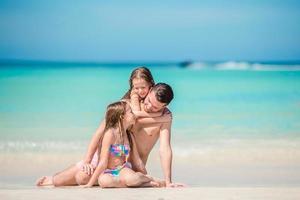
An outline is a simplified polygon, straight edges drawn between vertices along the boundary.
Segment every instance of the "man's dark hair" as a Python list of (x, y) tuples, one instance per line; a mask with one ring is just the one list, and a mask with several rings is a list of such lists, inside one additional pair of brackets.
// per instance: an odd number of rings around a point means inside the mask
[(158, 101), (167, 105), (171, 102), (174, 96), (172, 88), (168, 84), (164, 83), (158, 83), (153, 86), (152, 90), (155, 94), (155, 96)]

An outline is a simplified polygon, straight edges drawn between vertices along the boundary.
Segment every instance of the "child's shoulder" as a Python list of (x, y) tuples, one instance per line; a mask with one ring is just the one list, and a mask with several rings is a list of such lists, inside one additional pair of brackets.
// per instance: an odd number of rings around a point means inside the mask
[(115, 134), (117, 130), (114, 128), (110, 128), (105, 131), (104, 137), (109, 138), (114, 138), (115, 136)]

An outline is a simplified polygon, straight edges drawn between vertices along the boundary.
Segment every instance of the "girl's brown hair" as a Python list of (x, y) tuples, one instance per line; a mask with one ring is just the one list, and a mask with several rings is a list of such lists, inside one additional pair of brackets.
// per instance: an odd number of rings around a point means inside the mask
[(133, 79), (135, 79), (136, 78), (145, 80), (148, 84), (149, 82), (150, 87), (153, 87), (155, 83), (152, 75), (150, 71), (147, 67), (139, 67), (135, 69), (134, 69), (131, 74), (129, 81), (130, 88), (122, 98), (123, 99), (130, 99), (131, 89), (132, 91), (133, 85)]
[(124, 101), (119, 101), (109, 104), (107, 107), (107, 109), (105, 117), (106, 125), (105, 123), (104, 133), (110, 128), (118, 128), (120, 133), (118, 136), (117, 143), (124, 144), (124, 132), (127, 134), (130, 145), (131, 146), (132, 146), (130, 134), (128, 130), (124, 130), (123, 124), (122, 121), (126, 112), (126, 107), (127, 103)]

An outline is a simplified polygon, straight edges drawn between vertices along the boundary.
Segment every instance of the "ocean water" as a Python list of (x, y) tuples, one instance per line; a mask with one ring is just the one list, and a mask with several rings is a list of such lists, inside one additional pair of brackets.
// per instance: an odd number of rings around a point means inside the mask
[[(152, 71), (155, 81), (168, 83), (173, 87), (175, 98), (169, 106), (173, 113), (172, 142), (175, 157), (179, 166), (187, 162), (193, 162), (200, 165), (211, 164), (237, 163), (245, 165), (252, 163), (260, 164), (265, 163), (274, 166), (287, 166), (293, 169), (300, 166), (300, 70), (299, 65), (281, 64), (229, 63), (197, 63), (185, 68), (181, 67), (175, 63), (150, 63), (146, 65)], [(7, 163), (0, 169), (8, 171), (15, 159), (8, 159), (16, 156), (21, 158), (24, 153), (37, 155), (40, 162), (45, 163), (49, 162), (49, 157), (40, 155), (57, 155), (61, 153), (84, 152), (93, 133), (102, 119), (107, 105), (120, 99), (129, 88), (128, 80), (131, 72), (138, 65), (133, 63), (125, 64), (35, 63), (16, 64), (2, 63), (0, 67), (0, 146), (1, 162)], [(289, 181), (293, 183), (300, 183), (300, 175), (297, 174), (298, 179)], [(194, 179), (189, 181), (197, 184)]]
[[(174, 118), (173, 129), (174, 134), (188, 138), (194, 136), (239, 138), (240, 137), (299, 137), (300, 123), (300, 71), (279, 70), (275, 71), (229, 70), (201, 70), (193, 68), (180, 68), (175, 65), (154, 65), (150, 67), (156, 82), (166, 82), (173, 87), (175, 95), (173, 102), (169, 106), (173, 113)], [(93, 66), (72, 66), (60, 64), (45, 66), (3, 66), (0, 70), (0, 141), (30, 140), (47, 141), (87, 139), (103, 117), (107, 104), (119, 100), (128, 89), (128, 80), (131, 72), (137, 65), (129, 64), (122, 67), (105, 65), (97, 67)]]

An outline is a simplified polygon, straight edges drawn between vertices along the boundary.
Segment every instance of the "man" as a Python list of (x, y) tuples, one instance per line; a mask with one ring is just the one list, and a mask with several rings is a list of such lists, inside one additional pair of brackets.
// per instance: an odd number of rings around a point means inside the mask
[[(182, 186), (177, 184), (173, 184), (171, 178), (172, 170), (171, 172), (172, 162), (172, 151), (170, 142), (171, 116), (170, 121), (165, 123), (159, 123), (159, 122), (148, 124), (139, 123), (139, 119), (133, 129), (133, 133), (136, 141), (138, 153), (145, 166), (150, 153), (157, 140), (160, 139), (160, 150), (159, 148), (162, 169), (164, 174), (165, 184), (167, 187)], [(102, 122), (93, 137), (84, 161), (83, 170), (74, 165), (63, 171), (58, 173), (53, 176), (47, 176), (40, 178), (37, 182), (38, 186), (52, 185), (57, 186), (62, 186), (82, 184), (86, 184), (91, 176), (93, 172), (94, 167), (90, 164), (92, 160), (92, 152), (94, 152), (98, 146), (98, 142), (100, 139), (105, 126), (105, 122)], [(141, 106), (142, 110), (149, 113), (155, 113), (160, 112), (164, 115), (171, 115), (171, 113), (166, 106), (173, 100), (173, 93), (172, 89), (168, 84), (162, 83), (157, 83), (150, 91)]]
[[(158, 140), (159, 138), (160, 142), (159, 152), (160, 154), (161, 164), (164, 175), (165, 182), (166, 186), (176, 186), (172, 182), (171, 176), (172, 162), (172, 151), (170, 141), (170, 135), (171, 125), (172, 119), (168, 122), (164, 123), (142, 124), (137, 121), (136, 125), (133, 128), (133, 133), (135, 137), (138, 153), (145, 166), (149, 155), (152, 149)], [(171, 115), (171, 112), (165, 107), (173, 100), (173, 93), (172, 88), (168, 85), (164, 83), (158, 83), (152, 88), (147, 96), (141, 106), (142, 110), (151, 113), (161, 112), (165, 115)]]

